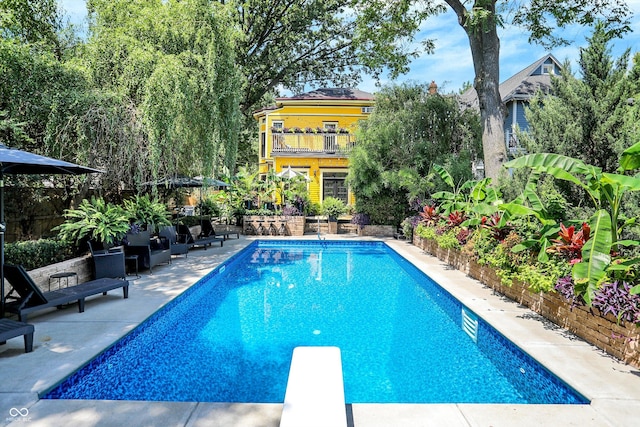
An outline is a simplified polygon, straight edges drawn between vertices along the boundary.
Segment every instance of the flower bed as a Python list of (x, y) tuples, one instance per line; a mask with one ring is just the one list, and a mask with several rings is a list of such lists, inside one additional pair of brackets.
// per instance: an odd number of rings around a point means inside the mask
[(584, 306), (572, 306), (571, 302), (562, 297), (556, 292), (545, 292), (533, 293), (523, 284), (516, 280), (511, 287), (503, 285), (500, 278), (492, 268), (480, 265), (456, 249), (441, 249), (434, 240), (426, 239), (414, 234), (413, 243), (418, 247), (490, 287), (499, 293), (527, 307), (551, 321), (624, 362), (636, 367), (640, 367), (640, 353), (639, 349), (640, 335), (640, 330), (635, 324), (617, 320), (612, 314), (602, 315), (597, 309)]

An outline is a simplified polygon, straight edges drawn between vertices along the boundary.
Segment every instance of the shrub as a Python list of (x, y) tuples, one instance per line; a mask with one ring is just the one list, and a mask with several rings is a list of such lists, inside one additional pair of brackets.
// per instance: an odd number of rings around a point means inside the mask
[(42, 267), (69, 259), (74, 257), (73, 249), (73, 245), (65, 241), (49, 239), (39, 239), (41, 240), (24, 241), (5, 244), (5, 263), (10, 264), (23, 265), (25, 269), (30, 270)]
[(352, 216), (351, 223), (361, 226), (369, 225), (371, 223), (369, 215), (365, 213), (357, 213)]
[(324, 215), (331, 217), (336, 218), (346, 212), (346, 207), (343, 201), (339, 199), (332, 197), (328, 197), (323, 200), (322, 207), (322, 211)]

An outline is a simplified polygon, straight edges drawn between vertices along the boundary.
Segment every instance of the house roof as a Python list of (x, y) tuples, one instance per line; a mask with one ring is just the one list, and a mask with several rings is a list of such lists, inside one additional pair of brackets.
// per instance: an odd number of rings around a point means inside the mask
[[(502, 101), (506, 103), (511, 100), (526, 99), (530, 99), (538, 89), (548, 92), (551, 87), (551, 76), (547, 74), (532, 75), (539, 67), (549, 59), (553, 61), (557, 67), (562, 67), (559, 62), (552, 54), (548, 54), (538, 60), (500, 84), (499, 89)], [(475, 88), (471, 87), (460, 96), (460, 100), (463, 105), (474, 108), (479, 108), (477, 94)]]
[(331, 100), (368, 100), (366, 101), (374, 100), (374, 95), (355, 88), (322, 88), (304, 93), (295, 95), (291, 97), (284, 97), (276, 98), (277, 103), (278, 102), (293, 100), (324, 100), (322, 101)]

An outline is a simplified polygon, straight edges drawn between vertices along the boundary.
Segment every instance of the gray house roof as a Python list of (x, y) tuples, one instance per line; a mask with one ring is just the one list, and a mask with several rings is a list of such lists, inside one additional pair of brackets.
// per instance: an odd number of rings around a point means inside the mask
[[(548, 74), (533, 74), (537, 69), (549, 59), (558, 67), (562, 67), (559, 62), (552, 54), (547, 54), (521, 71), (500, 84), (499, 89), (502, 100), (505, 104), (512, 100), (526, 100), (531, 98), (539, 88), (548, 93), (551, 88), (551, 76)], [(464, 106), (478, 109), (478, 98), (475, 88), (471, 87), (460, 96), (460, 101)]]
[(321, 88), (312, 91), (288, 97), (282, 97), (275, 99), (278, 100), (373, 100), (375, 95), (355, 88)]

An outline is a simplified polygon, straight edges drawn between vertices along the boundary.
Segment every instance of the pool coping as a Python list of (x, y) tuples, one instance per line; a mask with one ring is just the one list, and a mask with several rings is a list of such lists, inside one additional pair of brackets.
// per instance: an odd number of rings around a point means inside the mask
[[(30, 321), (36, 328), (33, 353), (24, 354), (23, 340), (12, 339), (0, 348), (0, 422), (4, 425), (57, 425), (118, 426), (122, 425), (229, 426), (278, 426), (283, 404), (236, 404), (193, 402), (72, 401), (39, 400), (37, 395), (50, 388), (136, 326), (219, 264), (248, 245), (255, 239), (242, 236), (225, 242), (225, 247), (191, 251), (187, 258), (178, 258), (169, 266), (158, 266), (153, 275), (146, 273), (132, 285), (128, 301), (116, 294), (87, 300), (87, 312), (80, 314), (74, 308), (35, 316)], [(591, 401), (589, 405), (444, 404), (354, 404), (348, 406), (349, 425), (361, 427), (388, 426), (485, 426), (543, 426), (547, 425), (618, 426), (631, 425), (640, 408), (640, 371), (618, 361), (527, 309), (505, 298), (405, 241), (390, 239), (362, 238), (351, 235), (327, 235), (327, 240), (381, 240), (426, 273), (466, 306)], [(291, 239), (317, 239), (316, 234)]]

